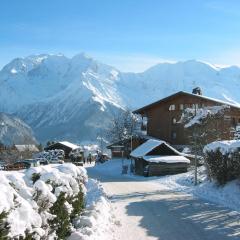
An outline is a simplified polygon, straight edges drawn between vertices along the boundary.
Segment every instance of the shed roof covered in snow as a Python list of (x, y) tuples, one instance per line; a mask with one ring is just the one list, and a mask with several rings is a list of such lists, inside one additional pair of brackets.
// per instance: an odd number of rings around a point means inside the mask
[(66, 159), (67, 158), (68, 158), (71, 151), (76, 150), (81, 148), (81, 147), (67, 141), (60, 141), (62, 142), (57, 142), (50, 145), (44, 148), (44, 150), (45, 150), (49, 151), (47, 150), (62, 149), (64, 151)]
[(151, 139), (142, 144), (130, 153), (130, 156), (135, 157), (140, 157), (144, 156), (152, 150), (158, 146), (166, 142), (159, 140), (155, 140)]
[(33, 144), (29, 144), (27, 145), (14, 145), (17, 151), (22, 152), (28, 151), (33, 152), (37, 152), (40, 150), (36, 147), (37, 146)]
[(74, 144), (67, 141), (60, 141), (62, 142), (58, 142), (61, 144), (72, 149), (73, 150), (80, 148), (80, 146)]
[[(160, 150), (153, 154), (155, 156), (160, 156), (165, 155), (163, 156), (170, 155), (175, 155), (182, 156), (182, 154), (174, 148), (164, 141), (160, 140), (150, 139), (149, 140), (142, 144), (130, 153), (130, 156), (137, 158), (143, 157), (148, 155), (152, 152), (158, 148)], [(162, 148), (159, 147), (163, 146), (162, 147)]]

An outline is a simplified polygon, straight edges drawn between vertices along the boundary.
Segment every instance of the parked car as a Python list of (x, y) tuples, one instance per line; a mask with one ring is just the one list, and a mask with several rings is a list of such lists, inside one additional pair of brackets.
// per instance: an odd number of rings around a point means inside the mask
[(45, 158), (38, 158), (35, 160), (39, 161), (40, 165), (48, 165), (49, 164), (49, 160)]
[(10, 171), (11, 170), (16, 170), (27, 169), (27, 168), (40, 166), (40, 164), (38, 160), (31, 159), (27, 159), (25, 160), (19, 160), (12, 164), (9, 164), (4, 166), (4, 170)]
[(64, 161), (57, 158), (55, 159), (53, 159), (49, 160), (49, 164), (63, 164), (64, 162)]
[(83, 161), (72, 161), (73, 164), (77, 166), (83, 166), (84, 165)]

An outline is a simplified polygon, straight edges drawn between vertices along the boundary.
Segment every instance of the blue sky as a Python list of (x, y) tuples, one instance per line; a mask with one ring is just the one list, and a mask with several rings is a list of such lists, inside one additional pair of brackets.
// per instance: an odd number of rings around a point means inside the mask
[(240, 65), (240, 0), (132, 0), (123, 0), (119, 1), (107, 0), (28, 0), (1, 0), (0, 11), (0, 67), (16, 57), (21, 57), (33, 54), (46, 53), (62, 53), (70, 57), (76, 53), (84, 52), (97, 59), (125, 71), (141, 71), (158, 62), (196, 59), (220, 65)]

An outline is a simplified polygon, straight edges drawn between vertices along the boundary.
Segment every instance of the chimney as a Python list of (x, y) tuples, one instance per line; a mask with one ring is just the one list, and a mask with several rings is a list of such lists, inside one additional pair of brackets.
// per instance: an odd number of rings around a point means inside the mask
[(198, 95), (202, 95), (202, 91), (200, 87), (197, 87), (193, 89), (192, 92), (194, 94)]

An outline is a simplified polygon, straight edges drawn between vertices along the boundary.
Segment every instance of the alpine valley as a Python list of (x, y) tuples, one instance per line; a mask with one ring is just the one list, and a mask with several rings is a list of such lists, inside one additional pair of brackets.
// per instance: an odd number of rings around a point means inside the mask
[(201, 87), (204, 95), (237, 104), (240, 104), (240, 68), (235, 66), (219, 68), (203, 62), (193, 60), (174, 63), (161, 63), (141, 73), (123, 73), (115, 68), (101, 63), (83, 54), (69, 58), (62, 55), (41, 54), (22, 58), (16, 58), (0, 70), (0, 111), (17, 116), (32, 127), (37, 139), (41, 142), (57, 139), (59, 140), (66, 139), (76, 142), (94, 142), (99, 132), (108, 127), (113, 115), (125, 109), (134, 109), (145, 105), (178, 91), (184, 91), (191, 92), (194, 87)]

